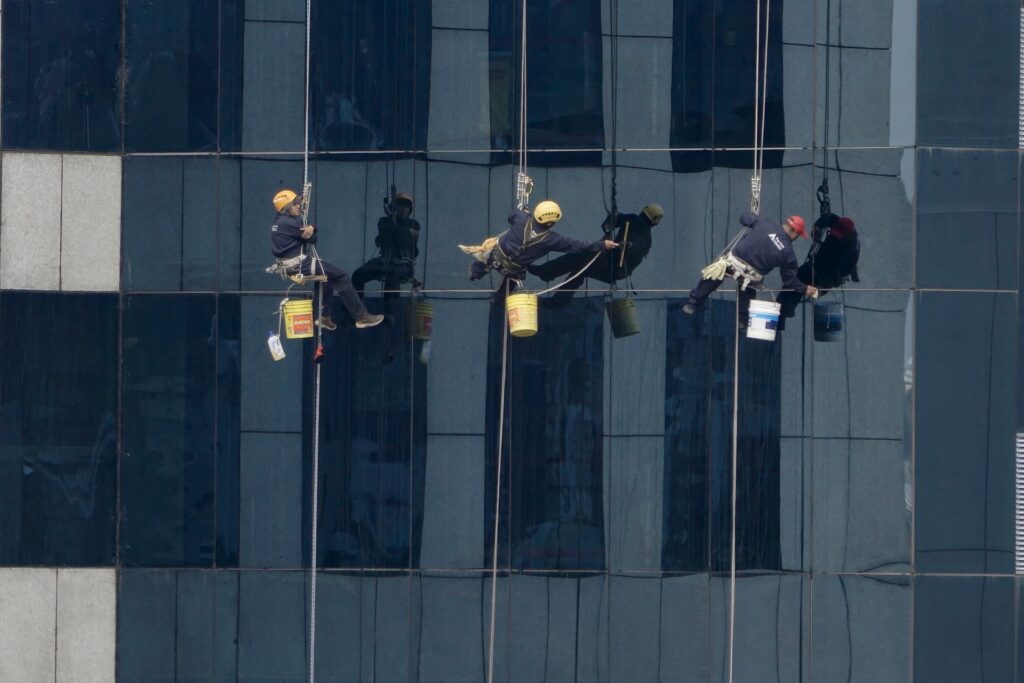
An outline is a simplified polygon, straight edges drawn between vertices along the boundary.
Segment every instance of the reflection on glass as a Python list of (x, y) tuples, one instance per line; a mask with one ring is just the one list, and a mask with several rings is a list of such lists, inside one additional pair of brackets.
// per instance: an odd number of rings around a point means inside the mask
[[(401, 299), (368, 302), (388, 314), (386, 323), (370, 331), (340, 330), (325, 336), (326, 356), (321, 364), (320, 467), (321, 484), (319, 530), (320, 563), (327, 567), (403, 568), (418, 567), (422, 534), (426, 436), (426, 395), (427, 365), (420, 361), (423, 341), (412, 339), (412, 302)], [(306, 424), (303, 452), (311, 453), (311, 422)], [(312, 388), (313, 368), (307, 363), (306, 387)]]
[[(668, 302), (666, 365), (665, 484), (662, 567), (666, 570), (720, 570), (730, 566), (732, 414), (733, 410), (733, 368), (736, 302), (713, 299), (705, 315), (697, 319), (683, 313), (678, 302)], [(740, 358), (738, 455), (737, 568), (780, 569), (780, 442), (781, 414), (780, 375), (781, 343), (740, 338)]]
[(120, 93), (124, 75), (121, 69), (121, 3), (117, 0), (77, 0), (73, 2), (54, 2), (47, 0), (8, 0), (3, 7), (2, 85), (3, 99), (3, 139), (5, 147), (81, 151), (113, 151), (119, 149), (121, 141)]
[(312, 6), (312, 59), (311, 88), (312, 146), (319, 150), (425, 149), (427, 129), (431, 43), (431, 13), (429, 0), (354, 0), (345, 2), (314, 2)]
[[(527, 59), (527, 141), (531, 148), (601, 148), (604, 144), (601, 4), (600, 0), (585, 0), (581, 2), (546, 1), (527, 3), (526, 29)], [(490, 58), (491, 146), (496, 151), (511, 149), (518, 145), (522, 14), (521, 5), (514, 0), (490, 0), (489, 23)], [(599, 162), (599, 156), (576, 154), (540, 154), (535, 163), (558, 164), (586, 159)]]
[(413, 281), (415, 287), (419, 283), (414, 280), (416, 265), (416, 259), (419, 253), (418, 241), (421, 230), (419, 222), (411, 217), (414, 198), (405, 192), (393, 193), (390, 203), (386, 207), (386, 215), (379, 219), (377, 225), (377, 234), (374, 241), (379, 250), (379, 254), (358, 268), (352, 275), (353, 285), (361, 297), (364, 293), (366, 284), (371, 281), (380, 281), (386, 297), (395, 297), (402, 284)]
[(114, 559), (117, 422), (117, 297), (113, 295), (73, 295), (58, 293), (3, 292), (0, 296), (0, 426), (0, 565), (111, 565)]
[(603, 456), (603, 309), (595, 299), (577, 299), (565, 308), (553, 309), (542, 305), (538, 322), (541, 333), (531, 338), (508, 338), (508, 362), (504, 420), (499, 426), (502, 371), (502, 343), (505, 321), (504, 302), (492, 305), (488, 356), (487, 443), (487, 472), (485, 480), (486, 566), (491, 564), (498, 429), (503, 429), (503, 443), (499, 564), (519, 568), (570, 569), (599, 569), (604, 567)]

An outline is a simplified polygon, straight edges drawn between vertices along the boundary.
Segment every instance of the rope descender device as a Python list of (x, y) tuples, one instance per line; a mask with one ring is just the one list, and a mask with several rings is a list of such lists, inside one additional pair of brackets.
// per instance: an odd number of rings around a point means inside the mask
[(521, 171), (517, 173), (516, 186), (516, 200), (517, 208), (522, 209), (529, 203), (529, 197), (534, 187), (532, 179)]

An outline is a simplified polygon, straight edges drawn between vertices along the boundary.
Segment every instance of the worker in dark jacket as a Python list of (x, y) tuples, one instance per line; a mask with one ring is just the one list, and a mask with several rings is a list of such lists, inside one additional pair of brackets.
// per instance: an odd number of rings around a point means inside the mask
[(531, 216), (527, 210), (515, 210), (508, 218), (510, 228), (497, 237), (489, 238), (479, 245), (458, 245), (464, 252), (473, 255), (475, 259), (470, 267), (469, 280), (481, 279), (491, 270), (496, 270), (507, 278), (518, 281), (525, 277), (528, 266), (552, 251), (573, 254), (587, 253), (594, 254), (619, 246), (616, 242), (606, 239), (587, 243), (563, 236), (550, 229), (562, 216), (560, 208), (554, 201), (546, 200), (539, 203)]
[(749, 304), (755, 295), (755, 286), (775, 268), (779, 268), (784, 288), (796, 292), (801, 296), (817, 296), (817, 289), (800, 281), (797, 276), (797, 261), (791, 242), (799, 236), (807, 237), (804, 221), (800, 216), (790, 216), (782, 226), (748, 211), (740, 216), (741, 224), (752, 229), (736, 243), (731, 251), (703, 270), (704, 277), (690, 293), (687, 303), (683, 307), (684, 312), (692, 315), (709, 295), (719, 287), (727, 274), (741, 281), (746, 280), (751, 285), (742, 288), (739, 296), (740, 319), (745, 321), (749, 308)]
[[(853, 221), (849, 218), (829, 213), (815, 222), (815, 234), (824, 233), (824, 238), (814, 243), (806, 261), (798, 270), (798, 277), (801, 282), (815, 286), (823, 290), (833, 289), (842, 286), (848, 278), (859, 283), (857, 268), (860, 252), (858, 235)], [(779, 301), (782, 305), (778, 329), (784, 329), (785, 318), (793, 317), (800, 297), (796, 292), (785, 291), (780, 295)]]
[[(305, 244), (316, 244), (318, 238), (316, 228), (312, 225), (304, 225), (302, 217), (302, 200), (294, 191), (286, 189), (276, 193), (273, 202), (277, 214), (271, 230), (272, 251), (279, 266), (287, 272), (300, 272), (304, 275), (311, 275), (315, 261), (317, 271), (327, 275), (326, 284), (341, 297), (342, 301), (358, 328), (372, 327), (383, 321), (383, 316), (369, 313), (356, 293), (347, 273), (329, 262), (316, 259), (306, 252)], [(329, 299), (324, 301), (318, 323), (325, 330), (335, 330), (337, 326), (332, 319)]]
[(383, 281), (382, 289), (387, 290), (386, 299), (398, 296), (396, 290), (404, 283), (413, 280), (418, 248), (417, 243), (420, 232), (420, 224), (411, 217), (413, 206), (413, 198), (405, 193), (398, 193), (392, 201), (386, 215), (379, 219), (377, 227), (378, 232), (375, 242), (379, 250), (379, 255), (371, 259), (353, 273), (353, 285), (361, 297), (364, 293), (366, 283), (370, 281)]
[[(609, 214), (601, 227), (607, 236), (615, 229), (614, 241), (622, 246), (623, 253), (609, 253), (596, 260), (580, 275), (566, 282), (553, 297), (554, 305), (567, 305), (586, 277), (610, 284), (629, 277), (651, 250), (653, 240), (652, 228), (660, 223), (665, 213), (659, 204), (649, 204), (638, 214)], [(562, 275), (573, 275), (586, 266), (591, 257), (586, 254), (567, 254), (545, 263), (529, 266), (529, 272), (548, 282)]]

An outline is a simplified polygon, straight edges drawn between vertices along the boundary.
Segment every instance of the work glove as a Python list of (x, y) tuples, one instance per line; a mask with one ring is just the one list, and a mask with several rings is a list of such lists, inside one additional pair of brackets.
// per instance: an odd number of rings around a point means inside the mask
[(727, 260), (723, 258), (715, 261), (704, 268), (703, 268), (701, 272), (703, 279), (710, 280), (716, 280), (720, 281), (725, 278), (728, 265)]

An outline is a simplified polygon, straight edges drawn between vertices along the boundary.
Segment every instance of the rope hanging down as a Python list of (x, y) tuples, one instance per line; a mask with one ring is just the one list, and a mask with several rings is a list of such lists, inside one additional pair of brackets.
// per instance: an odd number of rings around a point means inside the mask
[[(509, 332), (507, 324), (503, 324), (501, 378), (498, 421), (497, 456), (491, 578), (491, 595), (488, 646), (487, 683), (494, 683), (494, 656), (496, 613), (497, 573), (500, 520), (506, 389), (508, 358)], [(527, 167), (527, 0), (521, 0), (520, 65), (519, 120), (519, 131), (518, 167), (515, 185), (517, 207), (521, 210), (527, 205), (533, 186), (533, 182), (526, 173)], [(510, 286), (509, 279), (505, 279), (505, 295), (507, 300)]]
[(757, 4), (756, 13), (754, 123), (753, 170), (751, 181), (751, 212), (760, 214), (761, 177), (763, 168), (765, 115), (767, 95), (767, 75), (768, 42), (770, 19), (770, 0), (765, 0), (765, 23), (763, 64), (761, 56), (761, 11), (760, 0), (754, 0)]

